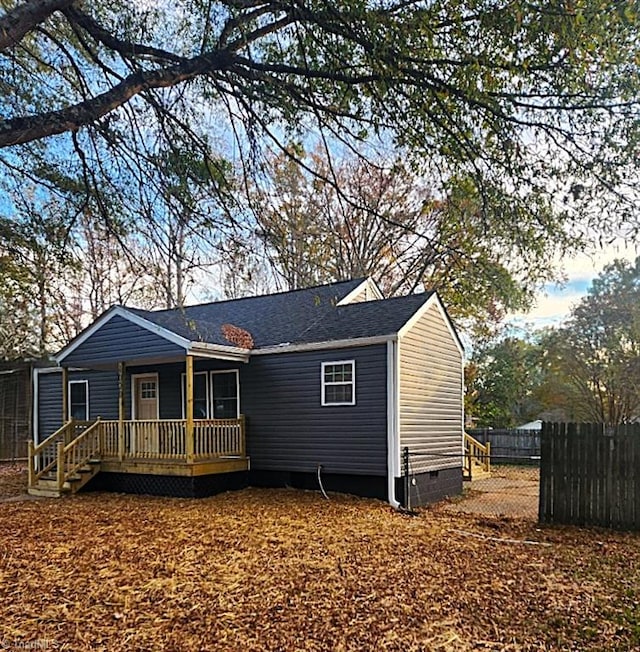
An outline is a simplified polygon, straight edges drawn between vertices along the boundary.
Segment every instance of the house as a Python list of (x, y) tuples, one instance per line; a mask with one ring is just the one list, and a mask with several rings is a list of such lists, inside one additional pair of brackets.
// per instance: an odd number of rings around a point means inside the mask
[(34, 371), (35, 416), (30, 459), (30, 492), (51, 495), (86, 485), (97, 489), (182, 496), (203, 496), (243, 486), (289, 486), (333, 490), (386, 499), (393, 504), (419, 505), (462, 491), (463, 424), (463, 352), (461, 343), (436, 292), (385, 299), (371, 279), (359, 279), (300, 290), (198, 305), (174, 310), (147, 311), (117, 306), (107, 311), (56, 356), (58, 367)]
[(516, 430), (539, 432), (542, 430), (542, 419), (537, 419), (526, 423), (516, 427)]

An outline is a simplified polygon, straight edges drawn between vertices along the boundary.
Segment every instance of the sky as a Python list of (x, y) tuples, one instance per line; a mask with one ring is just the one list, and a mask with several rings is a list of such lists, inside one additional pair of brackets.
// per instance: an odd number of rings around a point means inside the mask
[(508, 316), (507, 321), (516, 328), (521, 328), (528, 331), (542, 327), (559, 325), (568, 318), (571, 309), (587, 292), (593, 279), (603, 270), (604, 266), (617, 258), (623, 258), (632, 261), (640, 254), (640, 244), (618, 240), (603, 250), (590, 254), (581, 254), (558, 261), (559, 266), (567, 280), (561, 285), (549, 282), (538, 295), (536, 305), (528, 312), (515, 313)]

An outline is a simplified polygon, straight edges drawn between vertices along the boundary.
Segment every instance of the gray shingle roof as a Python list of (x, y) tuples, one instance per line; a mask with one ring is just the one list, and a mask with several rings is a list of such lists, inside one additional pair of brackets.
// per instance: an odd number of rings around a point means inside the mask
[(252, 335), (255, 349), (286, 344), (303, 344), (395, 334), (429, 297), (431, 293), (338, 306), (338, 302), (362, 283), (364, 278), (311, 288), (261, 296), (190, 306), (180, 310), (148, 311), (130, 308), (128, 310), (187, 339), (221, 345), (232, 344), (223, 336), (222, 325), (229, 324), (244, 329)]
[(429, 292), (394, 298), (350, 304), (336, 307), (322, 319), (311, 325), (297, 337), (295, 343), (309, 343), (361, 338), (396, 334), (412, 316), (427, 300), (433, 293)]

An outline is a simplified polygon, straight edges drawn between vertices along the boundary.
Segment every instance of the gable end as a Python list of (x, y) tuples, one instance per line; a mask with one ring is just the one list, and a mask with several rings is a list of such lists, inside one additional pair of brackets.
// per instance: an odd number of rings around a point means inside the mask
[(144, 320), (121, 309), (115, 309), (96, 322), (57, 356), (57, 361), (66, 366), (110, 365), (120, 361), (154, 359), (160, 357), (177, 357), (185, 355), (189, 346), (189, 341)]

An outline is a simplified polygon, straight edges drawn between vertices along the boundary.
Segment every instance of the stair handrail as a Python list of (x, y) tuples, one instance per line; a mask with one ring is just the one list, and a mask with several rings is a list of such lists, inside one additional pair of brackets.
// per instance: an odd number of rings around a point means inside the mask
[(42, 442), (37, 445), (34, 444), (33, 440), (29, 440), (28, 444), (29, 474), (28, 483), (30, 487), (34, 487), (40, 478), (55, 466), (57, 459), (57, 454), (52, 456), (52, 461), (45, 465), (38, 464), (38, 469), (36, 470), (35, 462), (38, 455), (47, 447), (59, 443), (64, 443), (67, 438), (68, 431), (75, 427), (75, 423), (72, 418), (64, 424), (56, 431)]
[[(102, 430), (100, 417), (98, 417), (94, 423), (87, 428), (79, 435), (65, 446), (58, 449), (58, 490), (62, 490), (65, 483), (80, 469), (101, 453), (101, 438)], [(94, 436), (93, 446), (90, 444), (88, 449), (79, 457), (73, 455), (90, 436)]]
[(464, 432), (465, 455), (469, 473), (471, 472), (471, 463), (472, 459), (475, 459), (482, 465), (483, 471), (490, 473), (490, 451), (491, 445), (489, 441), (483, 444), (466, 432)]

